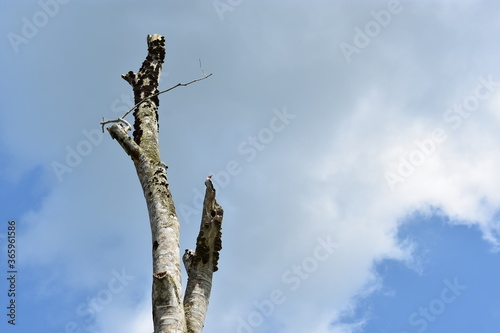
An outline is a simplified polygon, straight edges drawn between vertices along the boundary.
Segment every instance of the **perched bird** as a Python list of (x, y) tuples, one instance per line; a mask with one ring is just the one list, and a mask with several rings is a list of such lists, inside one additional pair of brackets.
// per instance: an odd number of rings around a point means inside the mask
[(207, 176), (207, 177), (205, 181), (205, 184), (206, 186), (212, 188), (210, 189), (214, 189), (213, 183), (211, 177), (212, 179), (212, 175), (211, 175)]

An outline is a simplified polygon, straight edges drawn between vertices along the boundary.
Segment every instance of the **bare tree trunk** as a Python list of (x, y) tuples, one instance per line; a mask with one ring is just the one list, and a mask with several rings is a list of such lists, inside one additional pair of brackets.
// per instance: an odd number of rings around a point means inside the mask
[(148, 209), (152, 236), (153, 274), (152, 299), (154, 333), (195, 333), (202, 331), (211, 289), (213, 272), (217, 270), (217, 262), (221, 245), (221, 227), (223, 211), (215, 199), (215, 190), (210, 177), (205, 181), (206, 189), (200, 232), (196, 244), (196, 250), (186, 250), (184, 261), (188, 274), (188, 282), (184, 302), (182, 298), (181, 273), (180, 267), (179, 224), (167, 177), (167, 166), (161, 162), (158, 140), (158, 112), (159, 100), (157, 96), (160, 74), (165, 55), (165, 40), (163, 36), (157, 34), (148, 36), (148, 54), (138, 73), (130, 72), (121, 76), (133, 87), (135, 102), (137, 106), (134, 112), (134, 125), (133, 140), (128, 134), (123, 124), (115, 124), (107, 128), (112, 138), (117, 140), (133, 161), (142, 187)]

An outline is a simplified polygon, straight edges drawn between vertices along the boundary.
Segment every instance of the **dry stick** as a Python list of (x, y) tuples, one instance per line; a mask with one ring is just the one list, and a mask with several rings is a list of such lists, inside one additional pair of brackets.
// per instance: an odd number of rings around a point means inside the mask
[[(186, 86), (191, 84), (205, 79), (213, 75), (213, 73), (208, 74), (204, 76), (204, 77), (193, 80), (187, 83), (180, 83), (165, 90), (161, 91), (143, 99), (126, 112), (123, 116), (113, 120), (104, 121), (104, 117), (102, 122), (100, 123), (102, 127), (102, 131), (104, 134), (104, 125), (110, 123), (122, 122), (126, 124), (127, 125), (126, 129), (131, 130), (131, 126), (124, 118), (132, 111), (142, 103), (147, 100), (156, 96), (174, 89), (180, 86)], [(205, 73), (202, 67), (202, 71), (204, 75)], [(200, 68), (201, 66), (201, 59), (200, 61)]]

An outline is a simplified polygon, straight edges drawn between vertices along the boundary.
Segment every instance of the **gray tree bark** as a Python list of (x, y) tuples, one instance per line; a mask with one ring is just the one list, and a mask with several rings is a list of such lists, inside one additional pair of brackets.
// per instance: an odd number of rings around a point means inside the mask
[(155, 34), (147, 36), (148, 54), (138, 73), (131, 71), (121, 76), (133, 87), (135, 103), (138, 104), (134, 112), (134, 126), (133, 139), (128, 135), (125, 125), (115, 124), (107, 128), (112, 138), (116, 139), (133, 161), (146, 200), (152, 235), (153, 275), (152, 298), (154, 333), (197, 333), (202, 331), (208, 306), (212, 283), (212, 275), (217, 269), (217, 263), (221, 247), (221, 228), (223, 212), (222, 207), (215, 201), (215, 190), (210, 177), (205, 181), (206, 189), (200, 229), (195, 250), (186, 250), (183, 259), (188, 274), (187, 289), (183, 300), (180, 265), (180, 251), (179, 238), (180, 228), (167, 177), (167, 166), (161, 161), (158, 137), (158, 113), (159, 99), (157, 95), (161, 70), (165, 55), (165, 40), (163, 36)]

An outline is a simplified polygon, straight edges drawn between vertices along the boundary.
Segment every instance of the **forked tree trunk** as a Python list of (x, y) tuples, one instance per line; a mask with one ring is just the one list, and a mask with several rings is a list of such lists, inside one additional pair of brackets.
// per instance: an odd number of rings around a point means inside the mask
[(153, 273), (152, 300), (154, 333), (201, 333), (208, 306), (213, 274), (217, 269), (217, 263), (221, 247), (221, 228), (223, 209), (215, 200), (215, 190), (210, 177), (205, 181), (206, 189), (200, 229), (195, 250), (186, 250), (183, 259), (188, 275), (187, 287), (183, 300), (182, 293), (180, 263), (179, 224), (169, 186), (167, 175), (167, 166), (161, 161), (158, 139), (158, 112), (159, 100), (158, 96), (150, 97), (157, 93), (161, 70), (165, 55), (165, 40), (163, 36), (156, 34), (147, 36), (148, 54), (138, 73), (130, 72), (121, 76), (133, 87), (135, 103), (139, 103), (134, 112), (135, 121), (134, 125), (133, 140), (128, 134), (125, 125), (115, 124), (107, 128), (112, 138), (117, 140), (134, 163), (147, 204), (152, 235)]

